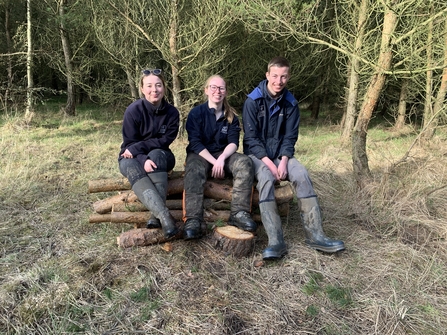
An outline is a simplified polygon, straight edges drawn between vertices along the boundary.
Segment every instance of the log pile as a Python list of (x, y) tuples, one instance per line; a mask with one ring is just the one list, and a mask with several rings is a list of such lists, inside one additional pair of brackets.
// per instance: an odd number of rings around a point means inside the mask
[[(135, 229), (122, 233), (117, 239), (118, 245), (123, 248), (167, 242), (161, 229), (145, 229), (146, 224), (151, 214), (139, 200), (131, 189), (130, 184), (126, 178), (95, 179), (88, 182), (88, 189), (89, 193), (117, 192), (118, 193), (93, 202), (93, 212), (89, 218), (89, 223), (100, 223), (104, 222), (133, 224)], [(230, 215), (230, 208), (232, 189), (232, 184), (230, 179), (219, 180), (211, 179), (206, 182), (204, 192), (204, 220), (209, 223), (219, 221), (227, 222)], [(227, 254), (230, 253), (237, 257), (246, 256), (253, 247), (254, 235), (233, 227), (227, 226), (215, 228), (211, 237), (213, 245)], [(169, 176), (166, 204), (177, 223), (181, 232), (183, 227), (182, 216), (183, 172), (173, 171)], [(275, 195), (281, 216), (288, 216), (290, 202), (294, 195), (292, 187), (288, 182), (275, 186)], [(254, 187), (252, 202), (252, 212), (256, 212), (259, 201), (259, 194)], [(259, 214), (253, 214), (253, 218), (256, 222), (261, 223)], [(180, 233), (172, 239), (182, 238)]]

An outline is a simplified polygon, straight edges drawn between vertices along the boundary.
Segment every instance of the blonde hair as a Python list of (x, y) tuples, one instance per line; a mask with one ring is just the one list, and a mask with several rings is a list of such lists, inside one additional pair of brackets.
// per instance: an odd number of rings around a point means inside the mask
[[(228, 103), (227, 96), (225, 96), (223, 100), (224, 114), (225, 117), (230, 124), (232, 123), (235, 115), (237, 115), (236, 110)], [(204, 88), (205, 87), (206, 89), (209, 85), (209, 84), (212, 79), (217, 78), (221, 79), (226, 83), (225, 79), (221, 76), (216, 74), (211, 76), (206, 80)]]

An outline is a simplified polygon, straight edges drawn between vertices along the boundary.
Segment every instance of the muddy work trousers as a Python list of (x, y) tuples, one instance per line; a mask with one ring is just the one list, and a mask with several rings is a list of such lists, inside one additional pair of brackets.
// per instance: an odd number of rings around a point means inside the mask
[(152, 172), (148, 173), (144, 170), (144, 168), (139, 161), (135, 158), (124, 158), (119, 161), (119, 167), (120, 171), (129, 181), (132, 187), (138, 180), (146, 177), (150, 177), (152, 173), (163, 172), (167, 172), (173, 169), (175, 165), (175, 157), (172, 152), (160, 149), (155, 149), (150, 151), (147, 157), (151, 160), (157, 165), (157, 169)]
[[(316, 197), (316, 194), (314, 190), (313, 185), (307, 170), (297, 159), (292, 157), (288, 162), (287, 169), (288, 173), (287, 178), (292, 184), (296, 192), (297, 198), (305, 198)], [(253, 155), (248, 155), (252, 160), (254, 165), (255, 175), (257, 181), (257, 189), (259, 193), (259, 203), (266, 202), (275, 201), (275, 197), (274, 193), (276, 180), (267, 166), (260, 160)], [(280, 162), (279, 158), (272, 161), (278, 166)]]
[[(184, 183), (184, 219), (196, 219), (203, 220), (203, 214), (204, 186), (210, 174), (213, 165), (197, 154), (188, 152), (186, 160)], [(235, 214), (242, 210), (250, 213), (254, 175), (253, 165), (251, 159), (247, 156), (236, 152), (226, 159), (224, 169), (225, 173), (225, 177), (233, 177), (233, 188), (231, 206), (231, 214)], [(211, 154), (217, 159), (221, 152)]]

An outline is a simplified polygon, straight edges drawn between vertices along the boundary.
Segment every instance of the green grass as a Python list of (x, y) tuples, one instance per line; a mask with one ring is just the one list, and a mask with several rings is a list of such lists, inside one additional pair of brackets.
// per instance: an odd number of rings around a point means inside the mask
[[(306, 247), (300, 223), (298, 202), (292, 201), (289, 216), (283, 218), (283, 230), (290, 253), (280, 261), (260, 263), (262, 251), (268, 242), (262, 227), (258, 230), (253, 254), (240, 259), (224, 255), (211, 246), (207, 238), (196, 241), (174, 240), (167, 245), (155, 245), (125, 249), (117, 248), (116, 237), (133, 226), (125, 223), (89, 223), (93, 202), (115, 193), (88, 194), (88, 182), (95, 179), (121, 177), (117, 164), (117, 156), (121, 142), (121, 122), (124, 109), (112, 110), (91, 105), (80, 106), (76, 117), (65, 117), (59, 113), (60, 103), (48, 102), (39, 108), (31, 125), (26, 126), (17, 115), (0, 116), (0, 170), (2, 174), (0, 181), (0, 334), (209, 334), (436, 334), (447, 327), (447, 256), (445, 223), (447, 219), (447, 152), (445, 128), (440, 128), (431, 143), (415, 145), (405, 160), (396, 165), (409, 149), (416, 136), (414, 132), (397, 133), (375, 121), (368, 133), (367, 150), (373, 176), (364, 189), (358, 189), (352, 175), (352, 163), (349, 146), (340, 144), (338, 127), (325, 121), (309, 122), (304, 114), (296, 156), (309, 170), (322, 207), (326, 235), (344, 240), (348, 250), (336, 255), (319, 253)], [(176, 170), (183, 170), (186, 140), (179, 137), (173, 147), (177, 160)]]

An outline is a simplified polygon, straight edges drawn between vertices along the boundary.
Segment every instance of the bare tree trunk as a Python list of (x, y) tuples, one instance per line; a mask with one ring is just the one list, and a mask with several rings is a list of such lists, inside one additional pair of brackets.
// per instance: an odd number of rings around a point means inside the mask
[(433, 107), (433, 114), (429, 120), (424, 120), (424, 125), (426, 122), (426, 127), (424, 127), (423, 133), (422, 137), (426, 140), (430, 139), (434, 136), (437, 126), (440, 113), (442, 111), (447, 92), (447, 19), (445, 20), (444, 35), (444, 53), (443, 70), (440, 87), (436, 96), (435, 101)]
[(34, 115), (33, 89), (34, 87), (32, 71), (33, 67), (33, 55), (32, 36), (31, 32), (32, 28), (31, 15), (31, 0), (27, 0), (27, 100), (25, 116), (25, 121), (28, 125), (31, 122)]
[(139, 97), (139, 90), (137, 87), (132, 74), (132, 71), (128, 69), (126, 69), (126, 73), (130, 90), (131, 95), (133, 99), (133, 100), (137, 100)]
[(63, 50), (66, 69), (67, 89), (67, 103), (64, 112), (67, 115), (72, 116), (76, 115), (75, 96), (74, 86), (73, 79), (73, 73), (72, 56), (68, 33), (65, 24), (65, 12), (66, 0), (60, 0), (59, 5), (60, 32)]
[(402, 84), (400, 94), (398, 109), (398, 113), (395, 124), (395, 129), (398, 130), (402, 129), (405, 125), (406, 111), (408, 92), (408, 85), (409, 79), (402, 79)]
[(321, 88), (317, 88), (313, 95), (313, 97), (312, 102), (310, 107), (311, 111), (311, 118), (315, 120), (317, 120), (319, 115), (321, 102), (321, 96), (320, 92)]
[[(349, 82), (349, 88), (347, 100), (347, 104), (345, 116), (343, 122), (343, 129), (341, 137), (342, 142), (347, 143), (351, 137), (354, 126), (357, 113), (357, 103), (359, 87), (359, 66), (360, 62), (358, 58), (352, 56)], [(367, 17), (367, 13), (369, 6), (369, 0), (362, 0), (359, 10), (358, 27), (357, 25), (358, 34), (355, 43), (355, 53), (358, 54), (362, 47), (364, 36), (365, 24)]]
[(382, 34), (379, 58), (378, 59), (376, 73), (372, 76), (368, 85), (366, 94), (365, 94), (360, 112), (352, 134), (352, 145), (353, 167), (356, 179), (359, 186), (363, 185), (363, 178), (369, 176), (370, 172), (366, 150), (366, 142), (368, 125), (384, 85), (386, 77), (385, 72), (391, 68), (392, 58), (392, 38), (397, 22), (397, 15), (388, 4), (385, 11)]
[(10, 33), (9, 21), (10, 15), (10, 3), (8, 0), (5, 5), (6, 9), (5, 10), (5, 32), (7, 52), (8, 53), (7, 62), (7, 85), (5, 93), (4, 107), (6, 111), (8, 107), (8, 102), (10, 98), (10, 91), (12, 87), (13, 79), (13, 68), (12, 59), (11, 55), (12, 51), (11, 47), (12, 45)]
[(173, 91), (172, 90), (173, 98), (173, 102), (174, 106), (179, 107), (181, 106), (181, 98), (180, 93), (181, 87), (179, 75), (179, 59), (177, 46), (178, 24), (178, 0), (171, 0), (171, 14), (170, 29), (169, 42), (171, 55), (173, 60), (172, 69)]

